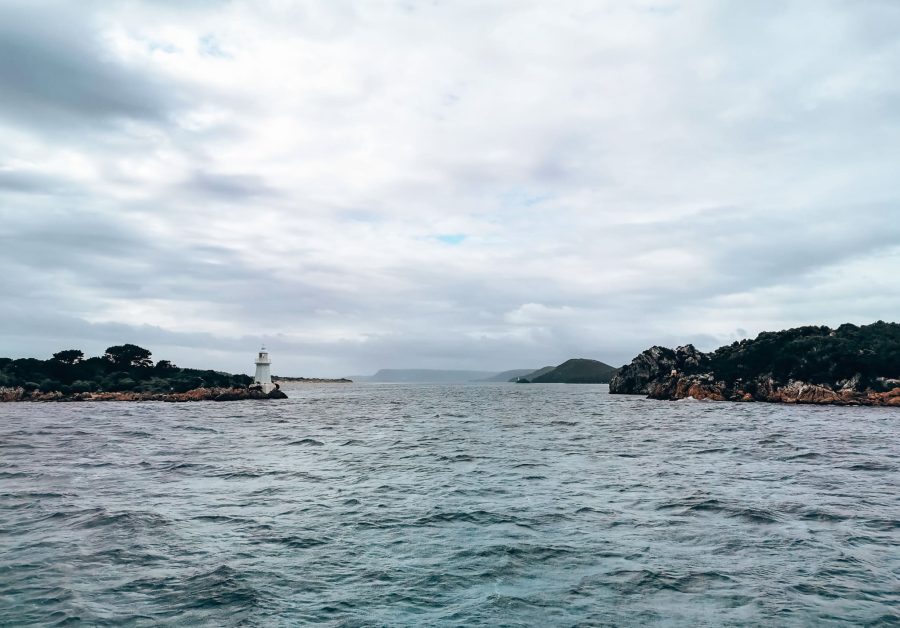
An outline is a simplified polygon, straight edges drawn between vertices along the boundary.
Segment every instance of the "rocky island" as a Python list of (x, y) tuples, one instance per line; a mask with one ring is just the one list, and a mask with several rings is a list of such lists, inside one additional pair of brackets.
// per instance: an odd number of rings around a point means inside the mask
[(284, 399), (287, 395), (276, 387), (270, 392), (254, 382), (254, 378), (243, 374), (232, 374), (219, 371), (179, 368), (168, 360), (152, 361), (150, 350), (131, 344), (108, 347), (103, 356), (85, 358), (81, 350), (73, 349), (57, 352), (49, 360), (0, 358), (0, 402), (27, 401), (156, 401), (179, 402), (211, 400), (216, 401), (228, 401), (250, 399)]
[(743, 340), (707, 353), (700, 352), (690, 344), (673, 349), (657, 346), (646, 350), (620, 369), (610, 383), (610, 394), (642, 394), (654, 399), (675, 400), (688, 398), (722, 401), (753, 401), (810, 404), (900, 406), (900, 324), (879, 322), (862, 326), (846, 324), (834, 329), (824, 326), (808, 326), (776, 332), (763, 332), (754, 339)]

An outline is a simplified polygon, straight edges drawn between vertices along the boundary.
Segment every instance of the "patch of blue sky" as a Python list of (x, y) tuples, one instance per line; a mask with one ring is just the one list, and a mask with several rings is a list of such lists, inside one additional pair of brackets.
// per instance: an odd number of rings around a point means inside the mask
[(435, 236), (435, 239), (443, 243), (450, 245), (458, 245), (465, 241), (467, 237), (466, 234), (457, 233), (455, 234), (442, 234)]
[(200, 52), (205, 55), (225, 59), (233, 58), (222, 48), (220, 43), (215, 36), (208, 34), (201, 37), (198, 44)]
[(500, 198), (504, 206), (508, 208), (514, 208), (531, 207), (542, 203), (551, 198), (550, 194), (539, 194), (523, 188), (513, 188), (500, 194)]
[(146, 42), (147, 49), (151, 52), (163, 52), (169, 54), (176, 54), (181, 52), (181, 49), (171, 43), (158, 41), (150, 41)]

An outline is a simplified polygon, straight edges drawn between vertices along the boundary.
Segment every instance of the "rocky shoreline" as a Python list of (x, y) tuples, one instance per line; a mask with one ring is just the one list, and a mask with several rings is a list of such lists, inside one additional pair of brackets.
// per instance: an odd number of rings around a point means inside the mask
[(284, 399), (288, 396), (278, 388), (268, 393), (256, 388), (224, 388), (220, 387), (198, 388), (181, 393), (137, 392), (132, 391), (118, 392), (83, 392), (67, 394), (57, 391), (44, 392), (39, 390), (27, 391), (21, 387), (0, 387), (0, 402), (80, 402), (103, 401), (155, 401), (172, 402), (257, 400)]
[(623, 366), (610, 383), (610, 394), (642, 394), (652, 399), (665, 400), (693, 399), (698, 400), (853, 406), (883, 406), (900, 407), (900, 380), (879, 377), (874, 382), (880, 390), (862, 384), (862, 378), (855, 376), (830, 384), (817, 384), (795, 379), (779, 382), (768, 372), (752, 378), (729, 380), (717, 376), (711, 368), (711, 356), (699, 351), (690, 344), (673, 349), (655, 346), (635, 357), (629, 365)]
[(853, 406), (889, 406), (900, 407), (900, 386), (887, 391), (879, 392), (869, 389), (861, 391), (846, 387), (835, 390), (831, 386), (791, 380), (783, 385), (778, 385), (769, 376), (755, 382), (750, 393), (750, 386), (730, 385), (723, 381), (714, 381), (711, 374), (668, 377), (665, 381), (652, 383), (647, 396), (652, 399), (671, 400), (687, 399), (720, 401), (751, 402)]
[(296, 383), (311, 384), (334, 383), (342, 384), (347, 383), (353, 383), (353, 380), (346, 378), (318, 378), (296, 377), (272, 376), (272, 382)]

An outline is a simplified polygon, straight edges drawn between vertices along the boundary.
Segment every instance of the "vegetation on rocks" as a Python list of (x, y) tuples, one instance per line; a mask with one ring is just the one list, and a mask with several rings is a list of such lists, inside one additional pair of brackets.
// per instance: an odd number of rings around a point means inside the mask
[(71, 349), (55, 353), (49, 360), (0, 358), (0, 388), (21, 389), (30, 396), (39, 396), (44, 393), (58, 393), (63, 397), (90, 393), (158, 393), (181, 394), (200, 388), (215, 389), (247, 388), (252, 382), (252, 378), (243, 374), (231, 374), (217, 371), (179, 368), (167, 360), (152, 362), (150, 350), (132, 344), (110, 346), (102, 356), (86, 358), (81, 350)]
[(845, 324), (833, 330), (824, 326), (808, 326), (777, 332), (763, 332), (752, 340), (745, 340), (722, 347), (710, 354), (710, 369), (717, 377), (726, 381), (750, 380), (768, 372), (777, 383), (786, 383), (791, 380), (803, 381), (818, 385), (843, 386), (855, 378), (853, 387), (860, 390), (867, 388), (884, 391), (886, 384), (882, 380), (900, 377), (900, 324), (880, 322), (862, 326)]
[(706, 354), (689, 345), (672, 349), (656, 347), (646, 350), (621, 369), (610, 385), (610, 393), (642, 394), (661, 399), (700, 398), (720, 400), (831, 404), (900, 405), (900, 324), (880, 322), (862, 326), (845, 324), (835, 329), (823, 326), (808, 326), (776, 332), (763, 332), (755, 338), (733, 343)]

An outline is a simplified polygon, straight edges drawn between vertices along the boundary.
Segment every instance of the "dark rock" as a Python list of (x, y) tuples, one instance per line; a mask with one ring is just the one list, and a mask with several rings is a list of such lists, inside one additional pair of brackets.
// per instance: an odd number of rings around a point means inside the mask
[(610, 383), (610, 394), (650, 394), (653, 387), (686, 371), (694, 371), (708, 364), (709, 359), (707, 355), (699, 351), (689, 343), (674, 350), (659, 346), (652, 347), (634, 358), (631, 363), (620, 368)]
[(708, 354), (700, 352), (690, 345), (671, 349), (655, 346), (643, 352), (621, 369), (610, 385), (610, 392), (616, 394), (647, 394), (650, 398), (673, 400), (686, 398), (737, 401), (757, 401), (795, 404), (900, 406), (900, 324), (879, 322), (867, 326), (843, 325), (834, 330), (827, 327), (804, 327), (776, 332), (763, 332), (755, 338), (733, 343)]
[(610, 394), (649, 394), (651, 383), (656, 383), (673, 370), (675, 363), (675, 353), (670, 349), (659, 346), (654, 346), (635, 357), (630, 364), (621, 367), (610, 383)]

